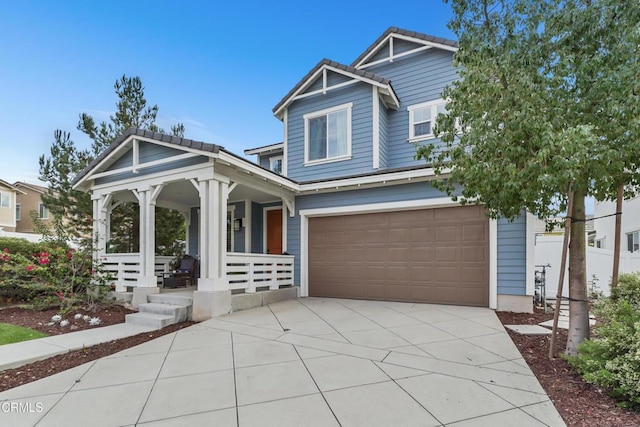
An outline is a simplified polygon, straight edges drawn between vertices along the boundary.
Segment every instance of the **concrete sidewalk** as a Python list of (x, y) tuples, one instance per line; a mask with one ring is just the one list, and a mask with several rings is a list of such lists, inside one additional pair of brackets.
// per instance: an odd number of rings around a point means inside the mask
[(74, 332), (0, 346), (0, 372), (9, 369), (15, 368), (60, 354), (90, 346), (150, 331), (156, 329), (152, 327), (124, 324), (100, 327)]
[(0, 393), (0, 407), (11, 409), (0, 414), (3, 426), (50, 426), (73, 425), (98, 426), (367, 426), (564, 426), (562, 419), (493, 312), (482, 308), (311, 298), (286, 301), (209, 320), (62, 373)]

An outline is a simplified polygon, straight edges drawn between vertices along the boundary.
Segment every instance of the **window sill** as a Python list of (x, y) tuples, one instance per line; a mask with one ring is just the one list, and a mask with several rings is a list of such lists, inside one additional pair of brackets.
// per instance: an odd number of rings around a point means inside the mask
[(435, 139), (436, 137), (432, 134), (428, 134), (430, 135), (422, 135), (418, 137), (409, 138), (406, 140), (410, 143), (415, 143), (428, 140)]
[(341, 161), (349, 160), (353, 157), (350, 155), (345, 155), (347, 156), (332, 157), (332, 158), (309, 161), (308, 161), (304, 163), (304, 166), (312, 166), (320, 164), (324, 164), (329, 163)]

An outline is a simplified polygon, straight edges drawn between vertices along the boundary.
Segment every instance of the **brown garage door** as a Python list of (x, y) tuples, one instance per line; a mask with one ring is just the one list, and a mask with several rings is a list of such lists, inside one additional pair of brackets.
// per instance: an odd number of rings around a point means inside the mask
[(482, 208), (478, 206), (457, 207), (310, 218), (308, 255), (309, 294), (313, 296), (471, 305), (476, 306), (489, 306), (489, 243), (488, 220)]

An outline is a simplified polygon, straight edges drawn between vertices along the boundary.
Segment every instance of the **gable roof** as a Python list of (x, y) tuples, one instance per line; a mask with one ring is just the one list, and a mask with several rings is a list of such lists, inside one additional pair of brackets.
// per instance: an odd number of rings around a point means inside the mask
[(293, 102), (298, 94), (311, 85), (324, 69), (333, 71), (382, 88), (387, 92), (383, 94), (388, 95), (388, 105), (394, 105), (397, 109), (399, 106), (399, 101), (391, 85), (391, 81), (383, 77), (367, 71), (360, 70), (354, 67), (346, 65), (324, 58), (302, 78), (273, 109), (274, 115), (279, 118), (282, 118), (282, 111)]
[(43, 194), (47, 193), (48, 189), (45, 187), (37, 185), (19, 181), (18, 181), (13, 184), (16, 187), (22, 187), (33, 191), (38, 193)]
[(275, 152), (283, 150), (284, 146), (284, 142), (276, 143), (258, 147), (244, 150), (244, 155), (249, 155), (267, 153)]
[(138, 128), (129, 128), (119, 137), (103, 152), (75, 177), (71, 183), (74, 188), (82, 179), (101, 165), (105, 159), (117, 149), (131, 136), (138, 136), (151, 139), (173, 145), (195, 149), (205, 152), (217, 153), (223, 148), (217, 145), (180, 137), (173, 136)]
[(397, 27), (390, 27), (363, 52), (351, 65), (351, 67), (357, 68), (361, 66), (365, 60), (374, 55), (385, 45), (389, 38), (393, 37), (395, 35), (405, 39), (418, 42), (422, 44), (426, 44), (452, 51), (458, 50), (458, 42), (456, 41), (430, 35), (418, 32), (405, 30)]
[(1, 179), (0, 180), (0, 185), (1, 185), (16, 192), (23, 193), (21, 194), (26, 194), (26, 193), (13, 185)]

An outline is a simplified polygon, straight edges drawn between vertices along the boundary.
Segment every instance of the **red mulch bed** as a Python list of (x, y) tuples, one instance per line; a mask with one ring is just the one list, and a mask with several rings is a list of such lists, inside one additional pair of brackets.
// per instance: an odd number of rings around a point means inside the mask
[[(59, 308), (53, 308), (41, 311), (18, 307), (14, 307), (0, 308), (0, 323), (6, 323), (31, 328), (50, 335), (56, 335), (83, 330), (123, 323), (127, 314), (136, 312), (117, 304), (100, 306), (93, 310), (81, 309), (74, 309), (62, 317), (70, 322), (68, 326), (62, 327), (58, 324), (50, 325), (52, 316), (59, 314)], [(77, 313), (91, 317), (98, 317), (101, 321), (100, 325), (96, 326), (92, 326), (86, 321), (82, 319), (75, 319), (74, 317)]]
[[(617, 401), (606, 394), (606, 390), (584, 382), (580, 376), (576, 375), (566, 361), (559, 357), (550, 361), (548, 357), (550, 342), (550, 336), (526, 336), (507, 330), (522, 355), (550, 397), (565, 422), (568, 426), (609, 427), (618, 426), (623, 427), (640, 426), (640, 413), (629, 411), (616, 406)], [(553, 318), (553, 314), (540, 311), (532, 314), (504, 312), (497, 312), (498, 317), (504, 325), (531, 324), (536, 324)], [(560, 329), (558, 335), (556, 345), (557, 353), (563, 352), (566, 345), (567, 331)]]
[[(26, 365), (21, 367), (0, 372), (0, 392), (67, 370), (80, 365), (143, 343), (194, 324), (195, 322), (188, 321), (168, 326), (160, 330), (144, 333), (77, 350)], [(51, 335), (55, 335), (123, 323), (126, 315), (135, 312), (118, 304), (101, 306), (93, 310), (74, 309), (62, 318), (69, 320), (70, 324), (63, 328), (59, 324), (49, 325), (52, 316), (58, 313), (59, 309), (51, 309), (39, 311), (16, 307), (0, 308), (0, 323), (8, 323), (34, 329)], [(77, 313), (100, 318), (102, 323), (98, 326), (90, 326), (88, 322), (81, 319), (76, 320), (73, 316)]]

